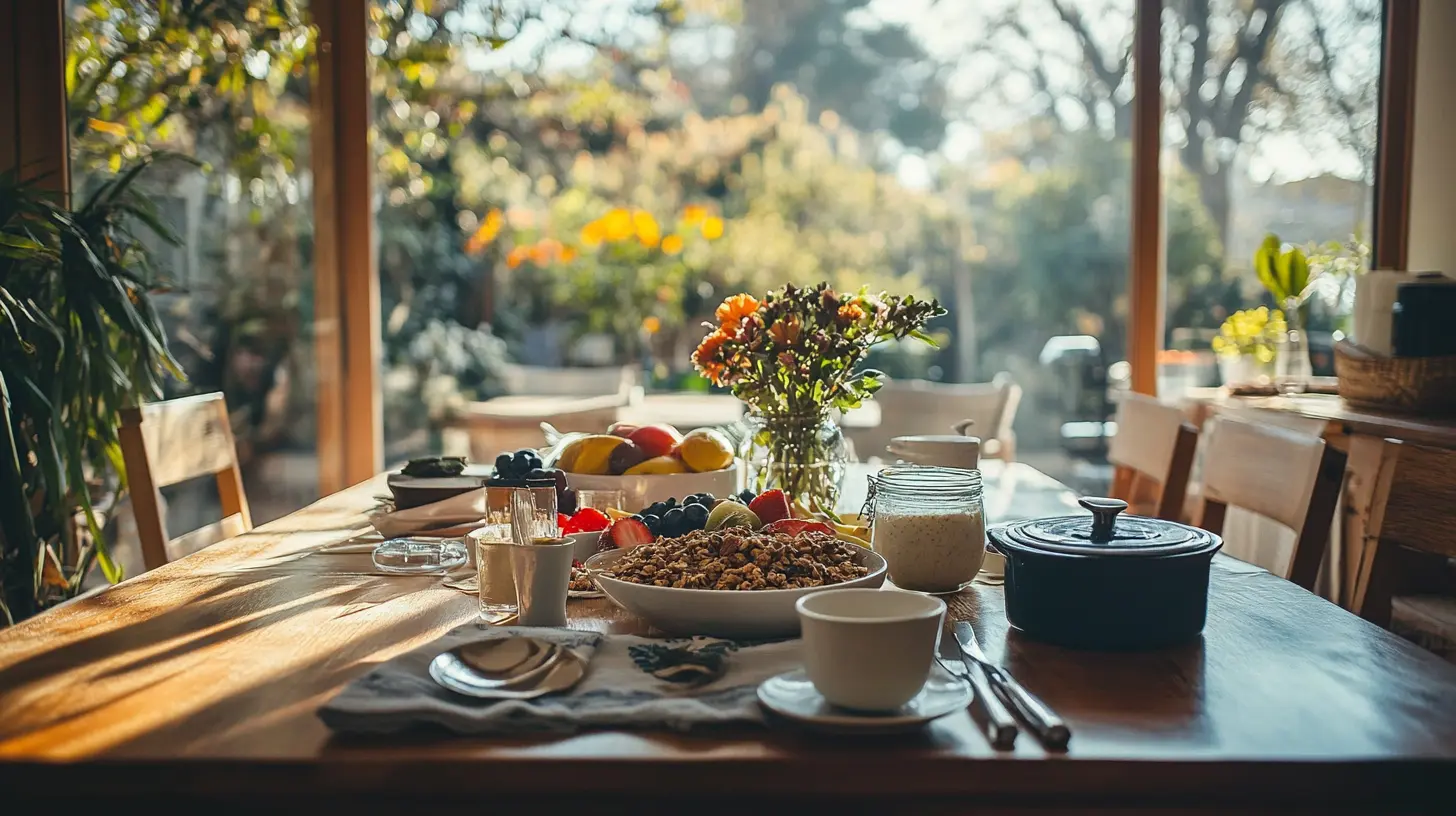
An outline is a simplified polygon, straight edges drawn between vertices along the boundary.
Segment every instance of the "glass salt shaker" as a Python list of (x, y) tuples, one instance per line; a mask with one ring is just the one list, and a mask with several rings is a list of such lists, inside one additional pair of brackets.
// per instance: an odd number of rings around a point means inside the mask
[(954, 593), (973, 582), (987, 553), (980, 471), (911, 465), (885, 468), (872, 481), (872, 507), (871, 548), (886, 559), (890, 581), (898, 588), (934, 594)]

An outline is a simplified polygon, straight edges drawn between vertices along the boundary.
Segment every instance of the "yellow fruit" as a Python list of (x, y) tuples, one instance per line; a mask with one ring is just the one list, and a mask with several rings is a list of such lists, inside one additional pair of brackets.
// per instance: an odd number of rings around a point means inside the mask
[(677, 452), (688, 468), (696, 472), (706, 472), (720, 470), (732, 463), (734, 455), (731, 445), (721, 433), (715, 430), (705, 428), (692, 431), (685, 435), (677, 447)]
[(688, 470), (683, 462), (671, 456), (661, 456), (648, 459), (626, 470), (623, 475), (677, 474), (684, 473)]
[(562, 452), (557, 465), (563, 470), (572, 473), (595, 475), (605, 475), (609, 473), (609, 461), (612, 451), (626, 441), (620, 437), (602, 434), (596, 434), (583, 437), (570, 443)]
[(835, 536), (837, 539), (866, 549), (870, 549), (870, 544), (867, 540), (842, 532), (837, 532)]
[(605, 511), (608, 516), (614, 521), (623, 518), (631, 517), (634, 514), (618, 509), (619, 508), (608, 507)]

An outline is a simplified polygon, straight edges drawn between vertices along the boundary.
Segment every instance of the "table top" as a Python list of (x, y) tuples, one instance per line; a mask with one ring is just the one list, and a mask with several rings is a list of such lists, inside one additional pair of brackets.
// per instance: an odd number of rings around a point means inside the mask
[(1188, 389), (1182, 401), (1219, 407), (1230, 406), (1290, 413), (1343, 426), (1349, 432), (1396, 438), (1419, 444), (1456, 449), (1456, 418), (1422, 416), (1380, 411), (1352, 405), (1339, 396), (1328, 394), (1305, 394), (1286, 396), (1236, 396), (1221, 388)]
[[(373, 572), (367, 555), (324, 555), (318, 548), (354, 536), (379, 484), (368, 482), (246, 534), (0, 633), (0, 791), (48, 802), (164, 797), (166, 801), (303, 807), (321, 797), (366, 807), (393, 797), (452, 800), (489, 793), (490, 804), (540, 804), (545, 795), (665, 806), (692, 797), (694, 813), (739, 810), (750, 800), (786, 807), (796, 801), (899, 804), (917, 796), (915, 812), (963, 809), (969, 801), (1002, 809), (1061, 806), (1238, 808), (1387, 809), (1420, 804), (1438, 789), (1444, 796), (1456, 762), (1456, 668), (1265, 571), (1220, 556), (1213, 564), (1208, 625), (1201, 640), (1178, 649), (1132, 654), (1074, 652), (1028, 640), (1006, 626), (1002, 588), (977, 585), (948, 599), (952, 619), (973, 621), (987, 651), (1063, 716), (1075, 732), (1069, 753), (1050, 757), (1025, 734), (1012, 754), (993, 751), (981, 732), (976, 708), (940, 719), (921, 735), (864, 741), (818, 737), (790, 731), (745, 729), (697, 734), (603, 731), (545, 739), (458, 739), (434, 733), (387, 741), (333, 738), (314, 711), (353, 678), (474, 618), (475, 600), (428, 577), (385, 576)], [(1020, 484), (1041, 491), (1049, 479), (1022, 465), (988, 465), (988, 510), (993, 522), (1034, 506), (1012, 495)], [(573, 628), (643, 633), (641, 622), (600, 600), (571, 603)], [(738, 795), (702, 800), (728, 783)]]

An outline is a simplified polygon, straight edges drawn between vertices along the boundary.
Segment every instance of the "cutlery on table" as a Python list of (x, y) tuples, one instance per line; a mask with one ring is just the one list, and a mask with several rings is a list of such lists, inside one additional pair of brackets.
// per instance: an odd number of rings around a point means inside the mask
[[(949, 638), (942, 635), (941, 649), (943, 657), (941, 664), (953, 674), (964, 677), (970, 682), (987, 718), (986, 730), (988, 739), (994, 749), (1007, 750), (1013, 748), (1018, 732), (1018, 727), (1014, 718), (992, 689), (982, 665), (964, 655), (958, 645)], [(961, 671), (953, 670), (945, 660), (958, 662), (962, 667)]]
[(1026, 722), (1047, 748), (1051, 750), (1066, 750), (1071, 735), (1068, 726), (1044, 703), (1001, 668), (989, 662), (980, 647), (973, 628), (970, 623), (962, 621), (954, 624), (954, 634), (968, 668), (973, 664), (979, 667), (996, 691)]

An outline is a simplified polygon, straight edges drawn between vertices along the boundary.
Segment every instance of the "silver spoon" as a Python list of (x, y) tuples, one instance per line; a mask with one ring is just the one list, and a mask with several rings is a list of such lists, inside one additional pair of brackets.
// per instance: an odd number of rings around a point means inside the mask
[(501, 687), (485, 682), (479, 673), (460, 660), (454, 651), (441, 652), (429, 665), (429, 675), (444, 688), (460, 694), (486, 700), (526, 700), (569, 690), (582, 680), (586, 672), (586, 661), (572, 650), (563, 648), (558, 653), (558, 657), (545, 667), (545, 674), (532, 676), (532, 686), (516, 685)]

